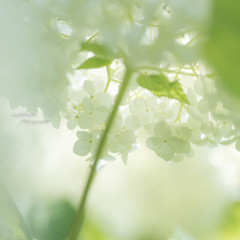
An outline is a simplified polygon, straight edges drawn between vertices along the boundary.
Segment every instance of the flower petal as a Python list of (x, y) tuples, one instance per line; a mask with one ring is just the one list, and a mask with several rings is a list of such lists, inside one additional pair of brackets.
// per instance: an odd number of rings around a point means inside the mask
[(94, 107), (93, 103), (91, 99), (87, 97), (86, 99), (85, 97), (82, 103), (82, 106), (83, 110), (89, 113), (89, 112), (93, 112), (94, 111)]
[(121, 132), (119, 138), (119, 142), (123, 147), (127, 149), (130, 148), (131, 148), (132, 144), (134, 143), (136, 138), (133, 132), (132, 132), (128, 130)]
[(100, 106), (98, 107), (97, 107), (94, 113), (94, 121), (99, 124), (103, 124), (106, 123), (107, 118), (109, 114), (109, 110), (104, 106)]
[(142, 112), (146, 111), (146, 103), (144, 99), (140, 98), (135, 98), (131, 103), (132, 112), (134, 113), (135, 112)]
[(158, 136), (163, 137), (161, 138), (166, 138), (170, 136), (171, 132), (169, 125), (165, 122), (163, 121), (161, 121), (157, 123), (154, 129), (154, 133)]
[(106, 108), (111, 108), (112, 104), (112, 100), (109, 94), (105, 92), (101, 92), (97, 93), (94, 97), (94, 98), (98, 105), (108, 107)]
[(95, 91), (95, 88), (93, 82), (89, 80), (85, 80), (87, 81), (84, 81), (84, 88), (86, 92), (90, 95), (94, 95)]
[(120, 149), (119, 138), (115, 136), (111, 136), (109, 139), (108, 146), (110, 151), (114, 153), (116, 153), (120, 151)]
[(73, 148), (73, 152), (80, 156), (86, 156), (90, 151), (90, 143), (86, 141), (81, 141), (80, 139), (76, 141)]
[(172, 147), (175, 153), (189, 153), (190, 151), (190, 146), (189, 142), (176, 137), (169, 137), (168, 140), (169, 145)]
[(78, 138), (83, 141), (89, 141), (90, 139), (90, 133), (88, 132), (82, 131), (78, 131), (77, 134)]
[(93, 125), (93, 118), (90, 114), (89, 116), (89, 113), (83, 112), (79, 114), (79, 123), (78, 121), (80, 128), (85, 129), (91, 128)]
[(70, 130), (74, 129), (77, 125), (78, 123), (78, 119), (70, 119), (69, 121), (68, 119), (67, 126)]
[(160, 148), (162, 146), (163, 142), (161, 138), (157, 137), (151, 137), (147, 139), (146, 144), (147, 147), (155, 151), (156, 150)]
[(132, 116), (127, 116), (125, 120), (125, 128), (130, 130), (135, 131), (138, 129), (139, 129), (140, 125), (140, 121), (138, 117), (137, 116), (131, 115)]
[(165, 160), (169, 161), (170, 160), (173, 158), (174, 154), (173, 148), (166, 143), (163, 143), (161, 147), (155, 151), (156, 154)]

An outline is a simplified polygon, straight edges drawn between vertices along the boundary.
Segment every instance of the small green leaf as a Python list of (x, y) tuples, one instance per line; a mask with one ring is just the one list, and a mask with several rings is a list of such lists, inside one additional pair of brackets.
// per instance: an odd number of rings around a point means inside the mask
[(112, 60), (112, 59), (101, 57), (96, 56), (92, 57), (86, 60), (82, 65), (77, 68), (78, 69), (85, 69), (98, 68), (106, 66), (110, 64), (111, 64)]
[(109, 50), (110, 49), (108, 49), (104, 46), (100, 44), (94, 42), (90, 42), (86, 41), (88, 42), (83, 42), (81, 46), (81, 51), (87, 51), (92, 52), (96, 55), (103, 56), (107, 56), (112, 55)]
[(182, 89), (181, 84), (177, 81), (170, 82), (166, 75), (160, 74), (162, 75), (147, 75), (149, 76), (144, 75), (140, 75), (137, 80), (138, 84), (142, 87), (149, 90), (150, 91), (155, 95), (159, 97), (167, 97), (171, 99), (175, 99), (182, 103), (189, 104), (189, 102), (185, 94)]

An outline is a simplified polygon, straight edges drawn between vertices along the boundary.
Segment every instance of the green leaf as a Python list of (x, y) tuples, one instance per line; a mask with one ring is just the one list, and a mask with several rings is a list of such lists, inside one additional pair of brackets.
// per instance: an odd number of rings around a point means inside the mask
[(73, 220), (76, 214), (75, 209), (70, 202), (64, 199), (60, 199), (55, 202), (49, 203), (38, 203), (34, 205), (29, 213), (29, 224), (31, 228), (33, 234), (36, 239), (51, 240), (65, 240), (69, 234)]
[(96, 56), (93, 56), (95, 57), (92, 57), (88, 59), (79, 67), (76, 69), (85, 69), (98, 68), (106, 66), (110, 64), (111, 64), (112, 60), (112, 59)]
[(86, 41), (88, 42), (83, 42), (81, 46), (81, 50), (83, 51), (87, 51), (92, 52), (96, 55), (103, 56), (108, 56), (112, 55), (109, 50), (110, 49), (108, 49), (103, 45), (93, 42)]
[(224, 87), (234, 93), (240, 97), (240, 84), (239, 71), (240, 49), (240, 16), (239, 12), (240, 6), (240, 0), (214, 0), (212, 7), (213, 11), (211, 23), (208, 34), (208, 39), (205, 48), (205, 55), (207, 59), (217, 71), (221, 78), (221, 82)]
[(21, 214), (17, 208), (17, 207), (9, 194), (2, 184), (0, 186), (0, 227), (1, 239), (9, 239), (16, 240), (20, 239), (25, 240), (32, 240), (32, 238), (27, 226)]
[(139, 75), (137, 81), (139, 85), (140, 86), (151, 91), (153, 94), (159, 97), (167, 97), (171, 99), (175, 99), (182, 103), (189, 104), (189, 102), (185, 94), (182, 89), (181, 84), (177, 81), (170, 82), (166, 75), (160, 74), (162, 75)]

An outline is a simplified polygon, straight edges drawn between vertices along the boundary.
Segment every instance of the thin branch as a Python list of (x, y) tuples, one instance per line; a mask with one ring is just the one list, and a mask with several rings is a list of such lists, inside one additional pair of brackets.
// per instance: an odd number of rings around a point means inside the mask
[(110, 67), (108, 66), (106, 66), (107, 73), (107, 77), (108, 77), (106, 86), (104, 90), (104, 92), (107, 92), (109, 86), (112, 79), (111, 80), (111, 76)]
[(77, 240), (80, 232), (84, 216), (84, 213), (86, 201), (96, 172), (96, 169), (98, 162), (102, 156), (101, 156), (105, 145), (107, 140), (107, 137), (113, 123), (120, 104), (123, 98), (125, 93), (132, 74), (131, 70), (127, 69), (122, 83), (120, 87), (119, 93), (117, 97), (111, 113), (110, 114), (109, 118), (108, 118), (105, 130), (102, 135), (95, 155), (95, 159), (88, 177), (80, 202), (77, 212), (77, 214), (74, 223), (73, 223), (70, 235), (69, 240)]

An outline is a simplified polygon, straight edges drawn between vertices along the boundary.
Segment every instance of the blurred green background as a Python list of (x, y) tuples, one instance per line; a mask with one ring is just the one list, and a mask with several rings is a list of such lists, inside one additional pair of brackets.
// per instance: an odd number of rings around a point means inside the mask
[[(239, 239), (240, 235), (239, 229), (240, 223), (239, 180), (240, 166), (238, 152), (231, 146), (214, 149), (200, 148), (195, 149), (195, 156), (178, 163), (171, 164), (158, 158), (149, 150), (143, 147), (131, 154), (127, 166), (120, 161), (108, 162), (98, 173), (87, 206), (87, 213), (80, 239), (89, 240), (107, 239), (116, 240), (124, 239), (128, 240), (157, 240), (161, 239), (172, 240), (188, 240), (193, 239), (208, 240), (231, 240)], [(31, 126), (20, 124), (19, 119), (13, 118), (12, 113), (20, 112), (24, 109), (10, 110), (5, 100), (1, 100), (1, 105), (4, 110), (1, 114), (1, 125), (2, 133), (1, 148), (2, 152), (1, 169), (1, 180), (5, 185), (24, 217), (35, 238), (41, 240), (55, 240), (65, 239), (74, 216), (88, 167), (88, 162), (74, 155), (72, 151), (72, 146), (75, 139), (74, 133), (68, 130), (64, 121), (58, 130), (53, 128), (49, 125), (39, 125)], [(5, 195), (1, 194), (1, 212), (5, 207), (3, 200)], [(10, 226), (22, 226), (18, 221), (10, 222)], [(7, 214), (14, 214), (11, 205)], [(33, 118), (42, 119), (41, 112)], [(7, 152), (11, 148), (15, 150)]]

